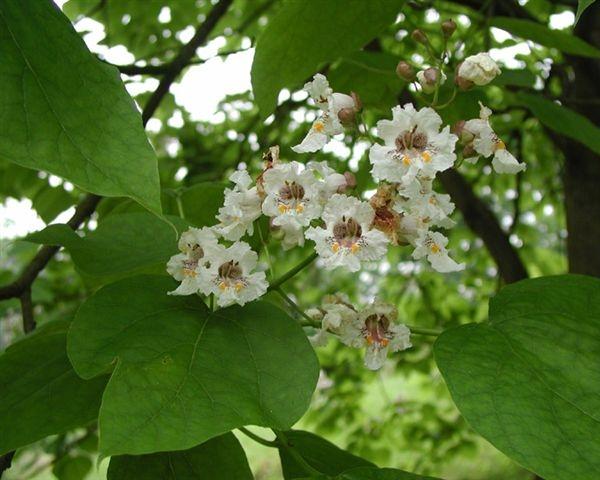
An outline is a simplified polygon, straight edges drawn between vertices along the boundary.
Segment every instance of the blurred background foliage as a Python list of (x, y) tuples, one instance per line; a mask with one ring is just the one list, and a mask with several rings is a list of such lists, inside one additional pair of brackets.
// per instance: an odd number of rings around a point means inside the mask
[[(563, 157), (539, 121), (518, 102), (517, 91), (535, 91), (551, 99), (563, 94), (558, 77), (565, 58), (558, 50), (523, 40), (493, 27), (497, 5), (513, 2), (473, 1), (408, 1), (395, 23), (362, 50), (322, 67), (335, 91), (356, 91), (363, 98), (365, 123), (372, 127), (379, 118), (388, 117), (392, 106), (411, 99), (411, 93), (393, 71), (400, 58), (418, 64), (424, 63), (424, 52), (408, 35), (416, 26), (426, 32), (437, 47), (441, 44), (439, 21), (452, 17), (459, 25), (451, 43), (463, 56), (491, 49), (510, 65), (492, 86), (463, 93), (442, 114), (447, 123), (478, 116), (478, 99), (495, 109), (494, 127), (516, 156), (527, 163), (527, 170), (515, 176), (494, 175), (486, 162), (459, 167), (475, 194), (490, 207), (532, 276), (556, 274), (567, 271), (562, 177)], [(361, 354), (334, 341), (318, 351), (323, 371), (312, 406), (300, 425), (375, 463), (457, 480), (534, 478), (477, 436), (459, 415), (434, 364), (430, 337), (415, 336), (413, 350), (391, 356), (382, 372), (363, 369)], [(264, 122), (248, 90), (223, 97), (211, 118), (199, 119), (169, 93), (147, 128), (158, 155), (165, 213), (184, 216), (196, 226), (211, 224), (229, 174), (243, 164), (255, 175), (262, 169), (261, 153), (274, 144), (280, 145), (283, 159), (300, 159), (289, 149), (301, 140), (315, 114), (302, 92), (283, 90), (273, 113)], [(468, 264), (464, 272), (445, 275), (432, 272), (425, 263), (412, 261), (409, 248), (393, 248), (385, 261), (354, 274), (343, 271), (326, 272), (317, 268), (309, 269), (287, 284), (285, 289), (304, 309), (317, 305), (325, 293), (345, 292), (357, 303), (367, 303), (375, 294), (398, 305), (401, 320), (417, 326), (443, 328), (487, 318), (487, 301), (503, 284), (494, 260), (457, 211), (457, 227), (448, 232), (455, 258)], [(127, 51), (129, 60), (122, 77), (141, 106), (158, 83), (155, 79), (213, 7), (207, 0), (69, 0), (61, 7), (99, 56), (108, 62), (106, 52)], [(18, 453), (17, 466), (6, 473), (8, 479), (61, 479), (105, 478), (105, 462), (97, 471), (93, 429), (50, 438)], [(212, 33), (208, 48), (200, 49), (194, 63), (202, 64), (217, 56), (221, 62), (251, 48), (282, 3), (274, 0), (236, 0)], [(0, 160), (0, 199), (31, 200), (31, 206), (45, 224), (54, 221), (73, 206), (82, 193), (67, 182)], [(90, 284), (78, 273), (65, 250), (57, 255), (32, 287), (38, 323), (72, 316), (83, 299), (99, 285)], [(350, 132), (310, 158), (327, 161), (339, 171), (354, 171), (360, 191), (372, 190), (366, 142)], [(277, 235), (263, 222), (252, 240), (261, 253), (261, 260), (277, 276), (310, 254), (311, 245), (284, 253), (279, 247)], [(568, 32), (572, 27), (576, 2), (529, 0), (514, 3), (543, 25), (560, 18)], [(35, 252), (37, 246), (5, 237), (2, 241), (0, 284), (13, 279)], [(241, 437), (257, 479), (281, 478), (277, 453)], [(17, 300), (0, 303), (0, 348), (4, 348), (20, 335), (20, 314)], [(83, 231), (94, 229), (109, 216), (142, 209), (128, 199), (104, 199)], [(186, 92), (197, 101), (204, 102), (212, 78), (204, 78)]]

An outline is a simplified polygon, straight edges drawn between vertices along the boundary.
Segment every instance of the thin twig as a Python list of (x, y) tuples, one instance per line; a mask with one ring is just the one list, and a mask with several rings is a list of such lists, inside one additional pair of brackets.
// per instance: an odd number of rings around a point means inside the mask
[(23, 325), (23, 329), (25, 333), (29, 333), (36, 328), (36, 323), (34, 317), (32, 300), (31, 295), (31, 288), (26, 288), (20, 297), (21, 308), (22, 312)]
[(308, 257), (283, 275), (271, 283), (268, 289), (268, 291), (276, 290), (283, 284), (293, 277), (302, 270), (312, 263), (319, 255), (315, 252)]
[(274, 448), (278, 448), (279, 444), (276, 440), (268, 440), (263, 438), (244, 427), (239, 427), (238, 430), (242, 433), (258, 443), (265, 446)]

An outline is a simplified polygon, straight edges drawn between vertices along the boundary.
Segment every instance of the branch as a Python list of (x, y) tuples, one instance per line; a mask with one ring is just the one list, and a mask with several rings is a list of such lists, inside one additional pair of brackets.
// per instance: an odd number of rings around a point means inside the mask
[(170, 68), (164, 75), (159, 85), (149, 100), (142, 114), (142, 119), (145, 125), (155, 111), (163, 98), (168, 92), (171, 85), (179, 74), (194, 56), (196, 51), (206, 40), (217, 23), (226, 12), (233, 0), (221, 0), (213, 8), (207, 17), (188, 44), (183, 47), (180, 52), (170, 64)]
[(3, 472), (11, 467), (13, 456), (14, 458), (15, 452), (16, 451), (12, 451), (0, 456), (0, 476), (1, 478)]
[(469, 184), (460, 173), (452, 169), (440, 173), (439, 177), (445, 189), (450, 195), (457, 207), (462, 213), (468, 227), (481, 238), (498, 267), (501, 278), (507, 283), (512, 283), (528, 277), (526, 269), (517, 252), (509, 241), (508, 235), (503, 231), (491, 209), (480, 199), (476, 196)]

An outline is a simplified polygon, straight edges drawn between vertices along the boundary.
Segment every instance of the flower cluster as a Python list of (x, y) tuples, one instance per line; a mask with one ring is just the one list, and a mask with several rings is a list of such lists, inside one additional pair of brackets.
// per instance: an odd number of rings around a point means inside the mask
[[(191, 228), (180, 236), (179, 252), (168, 261), (167, 270), (180, 284), (171, 294), (180, 295), (200, 294), (215, 297), (219, 306), (247, 303), (264, 295), (268, 289), (266, 274), (258, 268), (258, 255), (242, 238), (253, 235), (255, 222), (263, 215), (269, 218), (271, 229), (280, 240), (284, 251), (305, 244), (306, 239), (311, 240), (323, 267), (329, 269), (341, 267), (353, 272), (360, 270), (364, 263), (383, 259), (390, 246), (411, 246), (413, 259), (426, 258), (434, 269), (440, 272), (455, 272), (466, 267), (449, 257), (447, 237), (439, 231), (455, 225), (450, 216), (455, 209), (449, 195), (435, 191), (436, 175), (458, 165), (459, 154), (467, 163), (476, 163), (480, 156), (490, 159), (496, 173), (518, 173), (526, 168), (509, 152), (490, 124), (491, 110), (481, 104), (479, 118), (460, 121), (451, 128), (445, 124), (435, 108), (441, 85), (445, 82), (444, 63), (432, 58), (435, 66), (416, 71), (408, 62), (400, 62), (396, 70), (400, 77), (413, 83), (416, 94), (432, 95), (431, 107), (416, 108), (410, 103), (392, 108), (392, 118), (377, 121), (376, 134), (379, 140), (368, 149), (372, 176), (378, 187), (370, 198), (351, 191), (357, 184), (351, 172), (338, 173), (325, 162), (280, 161), (278, 146), (272, 147), (263, 157), (264, 169), (253, 179), (246, 170), (237, 170), (229, 177), (234, 186), (225, 190), (223, 206), (219, 209), (214, 227)], [(410, 330), (398, 322), (396, 307), (378, 300), (363, 309), (356, 309), (343, 294), (324, 298), (322, 306), (306, 313), (314, 320), (322, 323), (312, 342), (322, 345), (332, 334), (345, 344), (357, 348), (366, 348), (365, 363), (369, 369), (380, 369), (388, 352), (410, 348)], [(358, 132), (366, 130), (359, 115), (362, 105), (357, 95), (334, 92), (325, 76), (318, 73), (303, 87), (318, 109), (318, 115), (304, 139), (291, 149), (297, 153), (313, 153), (324, 147), (332, 137), (344, 133), (347, 126)], [(447, 105), (458, 91), (490, 83), (501, 71), (486, 52), (467, 58), (456, 66), (454, 92)], [(457, 28), (453, 21), (441, 24), (446, 41)], [(431, 46), (424, 32), (414, 31), (412, 38), (423, 45)]]
[(365, 359), (365, 366), (372, 370), (377, 370), (382, 367), (389, 352), (397, 352), (411, 347), (410, 338), (410, 331), (407, 326), (397, 323), (397, 310), (395, 306), (383, 302), (377, 299), (371, 304), (361, 310), (357, 310), (343, 294), (325, 296), (321, 307), (309, 310), (307, 314), (313, 319), (321, 322), (321, 328), (311, 339), (314, 345), (321, 346), (326, 345), (329, 335), (337, 336), (342, 343), (354, 348), (366, 348)]

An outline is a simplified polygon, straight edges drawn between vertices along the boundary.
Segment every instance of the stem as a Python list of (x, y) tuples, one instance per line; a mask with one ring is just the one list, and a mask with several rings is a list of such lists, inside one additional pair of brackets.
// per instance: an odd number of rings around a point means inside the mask
[(280, 446), (284, 448), (293, 458), (305, 471), (305, 472), (311, 476), (316, 475), (320, 477), (323, 473), (317, 470), (308, 463), (301, 455), (289, 442), (285, 434), (281, 431), (273, 430), (279, 442)]
[(238, 430), (242, 433), (256, 442), (262, 445), (273, 448), (277, 448), (279, 444), (275, 441), (268, 440), (263, 438), (244, 427), (239, 427)]
[(260, 223), (258, 221), (257, 223), (257, 227), (260, 239), (266, 254), (267, 262), (269, 266), (269, 270), (271, 278), (275, 277), (274, 276), (274, 272), (271, 258), (267, 242), (265, 240)]
[(185, 216), (181, 199), (180, 195), (178, 194), (176, 197), (176, 202), (180, 218), (181, 218), (185, 220)]
[(299, 323), (303, 326), (310, 326), (316, 328), (320, 327), (319, 323), (309, 317), (280, 287), (273, 290), (280, 295), (283, 299), (295, 311), (301, 315), (304, 319), (304, 321)]
[(431, 336), (438, 336), (444, 331), (437, 329), (433, 329), (406, 325), (409, 329), (411, 333), (422, 335)]
[(267, 291), (271, 291), (276, 290), (283, 284), (289, 280), (302, 270), (312, 263), (319, 255), (315, 252), (304, 260), (274, 281), (272, 282)]

